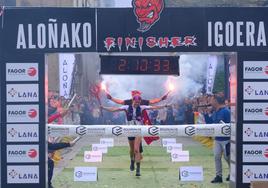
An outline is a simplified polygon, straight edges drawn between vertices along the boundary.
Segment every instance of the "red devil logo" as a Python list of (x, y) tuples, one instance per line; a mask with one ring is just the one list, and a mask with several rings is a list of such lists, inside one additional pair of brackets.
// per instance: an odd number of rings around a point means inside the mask
[(141, 32), (145, 32), (149, 30), (160, 18), (160, 15), (164, 7), (164, 0), (133, 0), (132, 5), (133, 3), (134, 10), (135, 16), (136, 14), (137, 21), (140, 25), (140, 26), (137, 30)]

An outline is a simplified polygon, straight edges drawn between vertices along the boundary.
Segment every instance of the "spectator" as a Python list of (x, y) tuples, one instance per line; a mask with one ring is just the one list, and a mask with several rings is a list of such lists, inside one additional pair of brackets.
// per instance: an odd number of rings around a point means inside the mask
[[(230, 141), (230, 137), (215, 137), (214, 148), (215, 165), (216, 171), (216, 177), (210, 182), (213, 183), (222, 183), (222, 157), (222, 153), (229, 166), (229, 155)], [(230, 111), (225, 105), (225, 100), (223, 95), (218, 94), (213, 97), (212, 98), (211, 102), (212, 106), (216, 109), (212, 116), (212, 123), (219, 123), (222, 121), (226, 123), (230, 123)], [(226, 180), (227, 181), (229, 181), (229, 174)]]

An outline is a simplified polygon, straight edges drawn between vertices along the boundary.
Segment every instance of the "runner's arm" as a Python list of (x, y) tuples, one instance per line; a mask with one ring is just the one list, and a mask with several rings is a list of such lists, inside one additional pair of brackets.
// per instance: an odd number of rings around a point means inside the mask
[(168, 95), (170, 92), (167, 92), (166, 94), (159, 98), (157, 98), (149, 100), (149, 104), (152, 105), (150, 104), (155, 104), (167, 99)]
[(101, 108), (110, 112), (114, 112), (123, 111), (126, 110), (121, 108), (115, 107), (109, 107), (101, 106)]
[(108, 99), (118, 104), (124, 105), (125, 103), (125, 101), (120, 99), (114, 98), (107, 92), (106, 93), (107, 99)]

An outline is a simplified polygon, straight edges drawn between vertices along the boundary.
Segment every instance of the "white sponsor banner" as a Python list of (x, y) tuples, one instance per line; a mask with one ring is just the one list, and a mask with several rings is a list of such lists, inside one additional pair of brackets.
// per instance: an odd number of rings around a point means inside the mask
[(244, 144), (243, 147), (243, 162), (266, 162), (267, 164), (268, 160), (268, 145), (259, 145), (261, 144), (255, 145), (248, 145)]
[(84, 162), (102, 162), (102, 152), (100, 151), (85, 151), (84, 154)]
[(6, 127), (7, 134), (6, 132), (7, 138), (7, 142), (38, 142), (39, 140), (39, 125), (37, 124), (7, 124), (7, 129)]
[(243, 112), (244, 120), (250, 120), (254, 121), (259, 120), (267, 120), (268, 118), (268, 103), (244, 103), (243, 108)]
[(97, 176), (98, 178), (97, 171), (97, 167), (75, 167), (74, 172), (74, 181), (78, 181), (87, 182), (97, 181)]
[(6, 86), (6, 90), (7, 102), (38, 102), (39, 100), (39, 89), (38, 84), (7, 84)]
[(182, 181), (202, 181), (204, 180), (203, 175), (203, 167), (201, 166), (183, 166), (185, 167), (180, 167), (179, 170), (179, 179)]
[(230, 173), (230, 179), (232, 182), (236, 182), (236, 168), (235, 164), (231, 162), (230, 165), (230, 170), (231, 168)]
[(162, 136), (166, 137), (166, 131), (164, 136), (160, 131), (157, 131), (163, 127), (175, 127), (178, 131), (178, 136), (209, 136), (213, 137), (217, 136), (226, 137), (230, 137), (230, 133), (231, 131), (230, 127), (230, 123), (222, 123), (218, 124), (201, 124), (177, 125), (151, 126), (134, 125), (132, 126), (113, 125), (109, 126), (105, 125), (65, 125), (57, 126), (59, 125), (48, 124), (48, 131), (48, 136), (60, 136), (59, 134), (53, 132), (53, 129), (56, 129), (58, 133), (62, 128), (63, 132), (61, 136), (83, 136), (85, 135), (89, 136), (94, 135), (93, 132), (97, 133), (99, 137), (100, 136), (118, 136), (122, 137), (131, 136)]
[(37, 145), (7, 145), (7, 162), (10, 163), (30, 163), (39, 162), (39, 146)]
[(244, 61), (243, 66), (244, 79), (268, 79), (268, 61)]
[(180, 143), (169, 143), (171, 144), (167, 144), (166, 149), (167, 147), (167, 153), (171, 153), (172, 151), (173, 150), (182, 151), (182, 144)]
[(243, 141), (254, 141), (263, 142), (267, 142), (268, 138), (268, 124), (243, 124)]
[(72, 81), (72, 75), (75, 62), (75, 54), (62, 53), (60, 54), (59, 55), (59, 72), (60, 90), (60, 96), (64, 96), (66, 98), (70, 98), (70, 92)]
[(236, 145), (235, 144), (231, 142), (230, 147), (230, 160), (234, 162), (236, 162)]
[(215, 76), (217, 68), (217, 56), (213, 55), (212, 54), (209, 58), (209, 60), (207, 64), (207, 73), (206, 88), (206, 92), (209, 94), (211, 94), (213, 90)]
[(167, 147), (168, 144), (175, 144), (176, 142), (176, 138), (164, 138), (163, 137), (162, 142), (163, 147)]
[(21, 184), (19, 183), (26, 184), (39, 183), (40, 178), (39, 173), (39, 166), (35, 165), (25, 165), (15, 166), (8, 165), (7, 168), (7, 183), (10, 184)]
[(243, 177), (243, 183), (249, 183), (253, 181), (268, 181), (268, 166), (266, 165), (243, 165), (243, 173), (242, 171)]
[(189, 151), (188, 151), (172, 150), (171, 153), (171, 161), (174, 162), (189, 162), (190, 158), (189, 160)]
[(106, 146), (108, 147), (113, 147), (114, 145), (114, 139), (112, 138), (101, 138), (100, 140), (100, 144), (108, 145)]
[(103, 153), (107, 153), (108, 152), (108, 148), (107, 145), (103, 144), (92, 144), (92, 151), (101, 151)]
[(39, 122), (39, 105), (7, 105), (6, 115), (7, 117), (7, 122), (11, 123), (14, 122), (14, 123), (19, 122)]
[(244, 82), (243, 86), (244, 100), (267, 100), (268, 98), (268, 82)]
[(7, 63), (6, 66), (6, 81), (38, 81), (38, 63)]

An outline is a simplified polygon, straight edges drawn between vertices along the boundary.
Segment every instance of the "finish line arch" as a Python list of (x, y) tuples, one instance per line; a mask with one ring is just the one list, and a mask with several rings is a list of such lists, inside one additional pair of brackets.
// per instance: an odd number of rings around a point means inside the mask
[[(233, 8), (165, 8), (159, 13), (159, 17), (147, 28), (141, 27), (140, 17), (134, 14), (133, 9), (127, 8), (101, 9), (81, 8), (4, 8), (1, 12), (0, 48), (1, 72), (1, 187), (8, 188), (14, 188), (25, 187), (29, 188), (40, 187), (46, 187), (46, 175), (46, 150), (45, 85), (44, 80), (45, 74), (44, 53), (73, 52), (97, 52), (101, 53), (134, 52), (232, 52), (237, 53), (237, 59), (230, 57), (231, 83), (230, 82), (232, 120), (231, 125), (232, 129), (231, 138), (231, 178), (230, 187), (249, 187), (249, 182), (255, 175), (259, 176), (267, 173), (268, 162), (243, 162), (243, 145), (268, 144), (268, 140), (263, 142), (255, 138), (251, 139), (252, 134), (268, 132), (267, 110), (268, 106), (268, 75), (267, 71), (268, 63), (267, 42), (268, 8)], [(7, 154), (8, 148), (16, 145), (27, 148), (32, 147), (39, 151), (39, 158), (34, 161), (10, 161)], [(17, 126), (36, 132), (36, 137), (31, 139), (12, 140), (10, 131), (13, 126)], [(35, 92), (35, 96), (28, 100), (22, 100), (11, 95), (19, 89)], [(268, 181), (267, 176), (261, 176), (264, 178), (257, 180)], [(20, 178), (20, 174), (27, 175), (26, 179)], [(263, 170), (255, 171), (256, 167), (261, 167)], [(27, 169), (27, 173), (22, 169)]]

